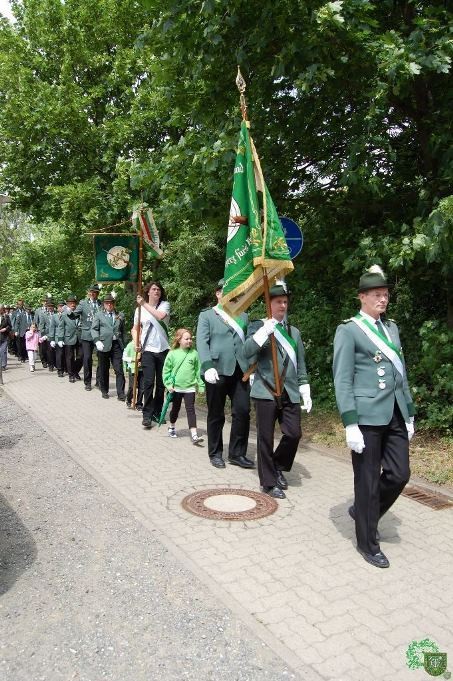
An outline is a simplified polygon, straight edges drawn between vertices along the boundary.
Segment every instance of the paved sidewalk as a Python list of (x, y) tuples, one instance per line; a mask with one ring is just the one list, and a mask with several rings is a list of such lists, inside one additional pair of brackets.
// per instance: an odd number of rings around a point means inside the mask
[[(4, 377), (6, 393), (26, 409), (68, 451), (69, 455), (108, 489), (190, 569), (303, 679), (333, 681), (418, 681), (429, 677), (423, 669), (411, 670), (406, 667), (405, 651), (412, 641), (429, 638), (437, 642), (440, 650), (449, 654), (449, 669), (453, 668), (453, 573), (452, 566), (453, 520), (452, 510), (434, 511), (402, 496), (380, 524), (383, 549), (391, 562), (390, 570), (379, 570), (365, 563), (356, 551), (352, 523), (346, 510), (351, 502), (352, 474), (349, 464), (305, 447), (299, 452), (289, 479), (288, 499), (279, 502), (279, 511), (265, 519), (246, 522), (223, 522), (198, 518), (181, 509), (181, 500), (190, 492), (220, 486), (258, 490), (257, 474), (227, 465), (224, 471), (209, 466), (206, 447), (195, 447), (190, 443), (184, 412), (180, 418), (180, 438), (168, 439), (165, 428), (143, 431), (140, 414), (129, 411), (117, 399), (102, 400), (99, 391), (85, 392), (82, 383), (72, 384), (40, 368), (33, 374), (12, 362)], [(253, 439), (250, 448), (252, 458), (256, 455)], [(199, 419), (202, 433), (206, 425)]]

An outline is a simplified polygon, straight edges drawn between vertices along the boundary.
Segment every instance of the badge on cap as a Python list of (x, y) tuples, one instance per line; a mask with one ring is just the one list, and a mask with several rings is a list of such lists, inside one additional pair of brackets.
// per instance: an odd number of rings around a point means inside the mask
[(382, 360), (382, 355), (380, 351), (378, 350), (376, 350), (375, 355), (373, 358), (373, 359), (376, 363), (380, 363)]

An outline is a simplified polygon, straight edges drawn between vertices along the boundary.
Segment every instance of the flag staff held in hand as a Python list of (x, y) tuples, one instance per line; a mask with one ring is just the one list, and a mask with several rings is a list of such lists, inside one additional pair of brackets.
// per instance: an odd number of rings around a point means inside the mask
[[(263, 257), (266, 243), (266, 233), (265, 235), (267, 212), (267, 199), (264, 180), (258, 156), (253, 142), (250, 137), (252, 149), (255, 173), (258, 176), (262, 191), (261, 226), (261, 239), (263, 243)], [(282, 391), (278, 368), (277, 347), (273, 330), (269, 335), (271, 346), (273, 368), (275, 389), (274, 398), (279, 405)], [(240, 94), (240, 104), (243, 120), (249, 130), (250, 124), (247, 113), (247, 104), (245, 96), (246, 83), (238, 65), (238, 70), (236, 80), (236, 84)], [(262, 288), (265, 302), (267, 318), (272, 319), (267, 268), (262, 265)], [(247, 217), (244, 222), (243, 216), (236, 216), (230, 215), (230, 219), (240, 225), (247, 224)]]

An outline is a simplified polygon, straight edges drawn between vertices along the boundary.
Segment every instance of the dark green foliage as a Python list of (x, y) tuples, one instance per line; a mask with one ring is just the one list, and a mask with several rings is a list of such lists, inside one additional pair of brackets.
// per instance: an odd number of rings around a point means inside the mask
[[(240, 117), (234, 79), (238, 62), (248, 83), (249, 116), (264, 174), (279, 212), (296, 220), (303, 227), (305, 246), (288, 283), (294, 292), (290, 315), (303, 332), (315, 400), (332, 405), (331, 359), (335, 325), (356, 311), (356, 284), (364, 268), (377, 261), (396, 283), (389, 312), (400, 326), (410, 377), (417, 387), (420, 417), (426, 425), (447, 430), (449, 417), (445, 404), (452, 361), (444, 353), (432, 372), (418, 368), (424, 350), (424, 324), (443, 339), (443, 323), (453, 329), (453, 152), (451, 118), (453, 95), (451, 76), (453, 14), (449, 3), (412, 0), (283, 0), (277, 4), (270, 0), (142, 0), (30, 0), (14, 3), (17, 25), (0, 24), (0, 192), (10, 193), (17, 207), (32, 217), (35, 240), (0, 258), (0, 295), (9, 298), (19, 291), (34, 299), (42, 291), (83, 293), (93, 274), (91, 242), (82, 233), (127, 219), (133, 204), (142, 198), (153, 207), (166, 255), (161, 265), (146, 259), (143, 279), (161, 278), (172, 304), (172, 326), (194, 326), (199, 309), (213, 301), (213, 288), (222, 271), (234, 160)], [(251, 315), (264, 315), (263, 305), (256, 303)], [(123, 304), (132, 312), (133, 294)]]

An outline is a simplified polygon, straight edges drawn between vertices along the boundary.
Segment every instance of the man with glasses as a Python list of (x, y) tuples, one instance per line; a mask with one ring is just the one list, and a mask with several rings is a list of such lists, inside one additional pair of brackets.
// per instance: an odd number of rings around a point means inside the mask
[(336, 399), (346, 433), (346, 441), (351, 450), (354, 478), (355, 503), (348, 512), (355, 521), (358, 551), (368, 563), (381, 568), (389, 567), (389, 561), (380, 548), (377, 528), (379, 520), (394, 503), (410, 478), (409, 459), (409, 441), (414, 433), (414, 406), (409, 389), (398, 329), (394, 322), (384, 317), (389, 301), (389, 285), (382, 269), (374, 264), (360, 279), (358, 292), (361, 308), (358, 314), (338, 326), (335, 336), (333, 366)]

